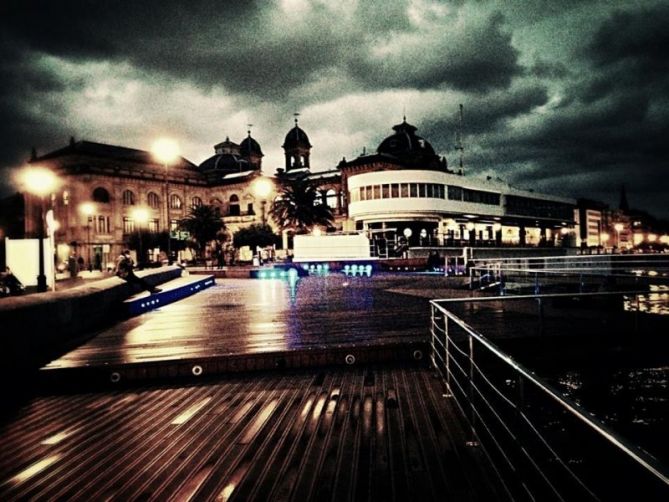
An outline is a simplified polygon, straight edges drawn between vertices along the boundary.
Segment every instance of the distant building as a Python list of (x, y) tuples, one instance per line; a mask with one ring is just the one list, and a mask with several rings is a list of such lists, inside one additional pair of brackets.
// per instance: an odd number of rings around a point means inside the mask
[[(238, 144), (228, 138), (214, 146), (214, 154), (198, 165), (182, 157), (169, 167), (162, 165), (147, 151), (72, 139), (68, 146), (40, 156), (34, 155), (30, 162), (52, 168), (63, 182), (49, 203), (60, 226), (55, 235), (59, 258), (64, 259), (72, 250), (87, 258), (89, 248), (94, 267), (112, 261), (139, 226), (132, 212), (138, 206), (146, 207), (150, 213), (146, 228), (153, 232), (176, 229), (178, 221), (187, 215), (191, 207), (206, 204), (217, 208), (230, 234), (242, 227), (268, 219), (266, 213), (284, 181), (295, 177), (305, 177), (317, 184), (322, 197), (319, 202), (332, 207), (336, 222), (329, 231), (361, 231), (388, 242), (405, 242), (411, 246), (553, 246), (569, 243), (567, 236), (574, 231), (575, 200), (522, 190), (496, 179), (466, 177), (449, 169), (445, 158), (438, 156), (429, 142), (416, 134), (417, 128), (405, 121), (393, 127), (393, 133), (382, 141), (375, 152), (349, 161), (344, 159), (333, 169), (313, 173), (310, 159), (312, 146), (307, 134), (296, 121), (283, 141), (285, 161), (274, 177), (265, 177), (272, 182), (273, 189), (262, 201), (256, 193), (255, 182), (262, 177), (262, 148), (250, 133)], [(28, 198), (23, 214), (25, 235), (35, 233), (35, 201)], [(94, 212), (88, 216), (81, 211), (83, 203), (93, 203)]]

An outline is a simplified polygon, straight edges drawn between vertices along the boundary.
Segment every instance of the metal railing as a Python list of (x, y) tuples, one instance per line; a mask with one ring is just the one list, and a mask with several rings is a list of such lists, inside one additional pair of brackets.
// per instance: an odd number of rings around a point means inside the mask
[(589, 255), (585, 256), (527, 257), (481, 260), (474, 260), (474, 265), (469, 267), (470, 287), (490, 288), (496, 285), (501, 295), (507, 293), (508, 285), (512, 283), (520, 287), (531, 287), (536, 295), (547, 288), (570, 284), (576, 285), (577, 292), (584, 292), (594, 287), (612, 289), (619, 283), (641, 285), (653, 281), (658, 283), (669, 282), (669, 259), (664, 255)]
[[(431, 300), (431, 362), (445, 382), (448, 396), (453, 398), (468, 423), (469, 445), (479, 445), (490, 460), (501, 482), (512, 500), (576, 500), (669, 500), (669, 471), (652, 456), (619, 436), (573, 400), (565, 396), (515, 360), (449, 310), (449, 304), (476, 301), (500, 301), (498, 297), (482, 299)], [(575, 297), (571, 294), (530, 296), (524, 298)], [(522, 299), (510, 296), (507, 300)]]

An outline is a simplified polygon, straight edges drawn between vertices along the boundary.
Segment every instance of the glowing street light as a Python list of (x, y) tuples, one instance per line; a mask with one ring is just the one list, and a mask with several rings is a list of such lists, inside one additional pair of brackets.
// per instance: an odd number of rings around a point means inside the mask
[(25, 168), (21, 175), (21, 179), (27, 191), (39, 198), (38, 242), (39, 264), (39, 270), (37, 278), (37, 292), (43, 292), (47, 291), (47, 284), (44, 263), (44, 206), (44, 197), (52, 192), (56, 187), (58, 183), (58, 179), (54, 173), (46, 168), (35, 166)]
[(615, 224), (614, 225), (614, 229), (616, 232), (616, 247), (620, 248), (620, 234), (623, 230), (625, 226), (621, 223), (617, 223)]
[(134, 221), (136, 221), (138, 225), (138, 238), (139, 242), (138, 257), (138, 265), (141, 265), (144, 261), (143, 249), (142, 240), (142, 229), (145, 224), (149, 221), (149, 210), (144, 207), (137, 207), (133, 209), (131, 214)]
[(163, 164), (165, 171), (165, 196), (166, 226), (168, 234), (167, 247), (167, 256), (168, 264), (171, 264), (171, 224), (169, 208), (169, 193), (168, 166), (174, 163), (179, 158), (179, 149), (178, 145), (175, 141), (168, 138), (160, 138), (153, 143), (152, 152), (156, 159)]
[(79, 207), (80, 212), (86, 217), (87, 221), (87, 256), (88, 270), (92, 272), (91, 253), (91, 238), (90, 234), (92, 217), (95, 212), (95, 205), (90, 202), (83, 202)]
[(255, 183), (254, 186), (254, 191), (256, 195), (260, 198), (261, 202), (261, 210), (262, 224), (266, 226), (266, 207), (267, 199), (272, 189), (272, 183), (265, 178), (260, 177)]

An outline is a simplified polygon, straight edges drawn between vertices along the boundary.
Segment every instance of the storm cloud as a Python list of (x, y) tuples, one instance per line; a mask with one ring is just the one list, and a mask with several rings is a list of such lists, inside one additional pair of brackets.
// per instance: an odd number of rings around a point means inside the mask
[[(211, 146), (228, 136), (239, 142), (249, 126), (265, 151), (264, 168), (269, 174), (282, 164), (281, 143), (296, 111), (314, 146), (311, 162), (315, 170), (332, 169), (341, 158), (373, 150), (404, 114), (452, 165), (458, 162), (455, 147), (459, 103), (463, 103), (466, 175), (497, 176), (517, 185), (566, 196), (599, 198), (615, 207), (620, 186), (625, 183), (631, 204), (669, 218), (666, 138), (669, 131), (669, 7), (658, 1), (643, 1), (627, 6), (613, 2), (483, 1), (402, 0), (381, 2), (306, 0), (278, 0), (269, 2), (195, 1), (8, 1), (0, 6), (0, 116), (5, 131), (0, 140), (0, 170), (21, 166), (34, 145), (41, 153), (64, 145), (69, 137), (146, 149), (157, 135), (169, 134), (179, 139), (184, 155), (197, 164), (213, 153)], [(13, 188), (6, 182), (0, 191), (6, 193)]]

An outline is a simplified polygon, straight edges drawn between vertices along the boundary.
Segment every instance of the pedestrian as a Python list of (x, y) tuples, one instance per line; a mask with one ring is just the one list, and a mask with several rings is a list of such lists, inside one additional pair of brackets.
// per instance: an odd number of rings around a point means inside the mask
[(84, 263), (85, 265), (84, 258), (81, 256), (80, 255), (77, 259), (78, 269), (80, 271), (84, 270)]
[(126, 249), (122, 252), (117, 261), (115, 274), (129, 283), (139, 285), (143, 290), (147, 290), (154, 294), (162, 291), (161, 289), (153, 286), (143, 279), (135, 275), (133, 271), (134, 267), (134, 263), (130, 255), (130, 251)]
[(71, 253), (68, 259), (68, 270), (71, 278), (76, 278), (78, 275), (78, 270), (79, 270), (77, 261), (74, 253)]

